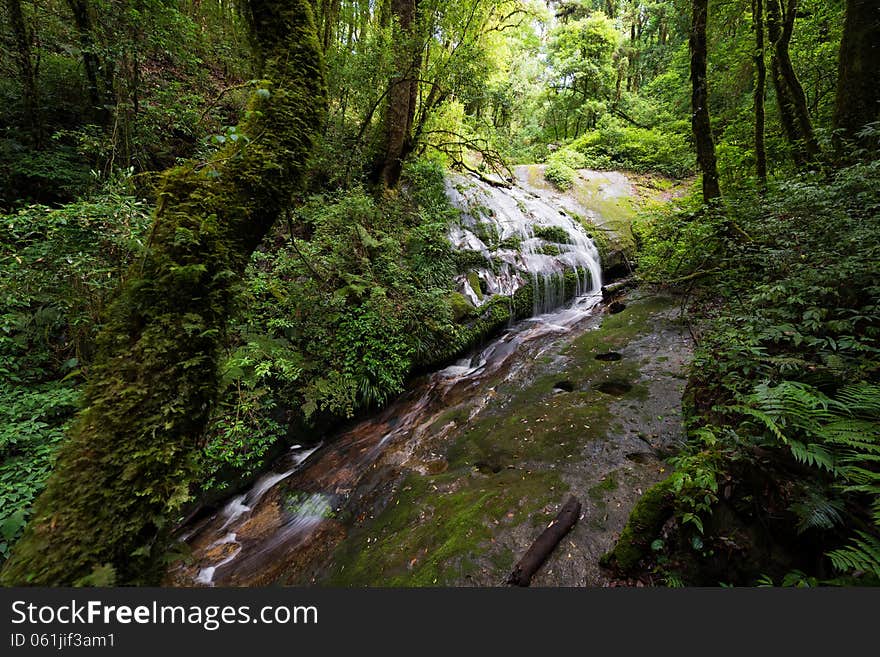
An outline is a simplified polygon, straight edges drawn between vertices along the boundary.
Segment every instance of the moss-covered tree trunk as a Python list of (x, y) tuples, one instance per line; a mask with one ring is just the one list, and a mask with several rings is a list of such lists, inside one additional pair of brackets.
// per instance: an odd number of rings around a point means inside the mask
[(707, 46), (706, 33), (708, 17), (708, 0), (692, 0), (692, 25), (690, 37), (690, 50), (691, 60), (690, 67), (692, 86), (692, 127), (697, 153), (697, 158), (702, 174), (702, 185), (704, 202), (708, 203), (721, 196), (714, 141), (712, 136), (708, 100), (707, 71)]
[(880, 120), (880, 51), (880, 2), (876, 0), (847, 0), (846, 17), (840, 50), (838, 79), (834, 123), (837, 136), (838, 156), (842, 155), (844, 145), (842, 140), (854, 140), (866, 124)]
[(1, 583), (54, 585), (99, 583), (148, 584), (160, 581), (167, 529), (196, 475), (193, 464), (217, 392), (217, 353), (232, 307), (237, 284), (252, 253), (296, 191), (325, 107), (320, 49), (309, 0), (250, 0), (247, 7), (264, 81), (255, 94), (238, 138), (206, 163), (186, 165), (165, 173), (147, 251), (108, 313), (85, 395), (85, 404), (58, 456), (57, 466), (35, 506), (34, 515), (0, 576)]

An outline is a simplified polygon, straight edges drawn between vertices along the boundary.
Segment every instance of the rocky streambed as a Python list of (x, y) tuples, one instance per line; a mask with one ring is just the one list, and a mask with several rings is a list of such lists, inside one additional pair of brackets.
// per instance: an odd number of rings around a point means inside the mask
[[(514, 564), (572, 494), (582, 501), (581, 517), (532, 580), (538, 586), (596, 586), (610, 583), (598, 560), (612, 545), (640, 494), (666, 474), (663, 459), (682, 438), (680, 404), (691, 347), (674, 299), (636, 289), (610, 304), (602, 303), (597, 270), (589, 271), (587, 245), (574, 238), (553, 252), (522, 220), (507, 223), (493, 211), (491, 240), (479, 240), (488, 259), (474, 271), (486, 284), (510, 285), (566, 266), (589, 273), (572, 304), (544, 312), (513, 325), (482, 348), (443, 370), (414, 380), (401, 398), (374, 416), (352, 424), (316, 447), (294, 448), (246, 492), (229, 500), (217, 513), (189, 524), (182, 535), (192, 556), (171, 566), (167, 584), (237, 586), (279, 584), (401, 586), (420, 585), (502, 585)], [(609, 186), (594, 180), (609, 175), (582, 171), (582, 183), (564, 204), (538, 181), (534, 168), (521, 168), (517, 213), (540, 208), (540, 224), (569, 226), (572, 221), (606, 234), (602, 252), (624, 258), (629, 240), (620, 223), (637, 201), (634, 186), (613, 176)], [(474, 275), (462, 278), (478, 305), (481, 286)], [(519, 255), (506, 252), (511, 236), (529, 244)], [(554, 207), (562, 219), (556, 220), (544, 206)], [(518, 260), (525, 263), (520, 275), (512, 268)], [(472, 234), (478, 233), (473, 223), (462, 225)]]

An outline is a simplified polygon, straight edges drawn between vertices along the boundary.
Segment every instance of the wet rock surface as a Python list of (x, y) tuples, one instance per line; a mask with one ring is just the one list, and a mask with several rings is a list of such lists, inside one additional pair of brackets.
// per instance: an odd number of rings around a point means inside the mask
[[(247, 493), (229, 500), (223, 508), (183, 533), (193, 556), (172, 566), (165, 583), (179, 585), (269, 585), (273, 584), (403, 586), (432, 585), (503, 585), (514, 565), (572, 494), (582, 502), (581, 518), (531, 580), (534, 586), (595, 586), (612, 584), (598, 565), (600, 556), (611, 548), (638, 496), (667, 473), (659, 455), (672, 453), (681, 437), (680, 401), (691, 351), (686, 331), (677, 323), (677, 305), (672, 299), (637, 289), (614, 297), (617, 307), (597, 306), (602, 296), (596, 279), (593, 291), (576, 299), (573, 306), (518, 323), (475, 354), (437, 373), (414, 380), (407, 393), (386, 409), (341, 431), (317, 448), (293, 451)], [(631, 188), (624, 175), (611, 173), (593, 176), (594, 188), (580, 201), (592, 203), (608, 225), (623, 221)], [(532, 175), (532, 167), (517, 172), (524, 179)]]
[[(516, 381), (493, 381), (491, 400), (476, 416), (455, 419), (443, 437), (425, 442), (422, 448), (443, 454), (451, 466), (442, 478), (408, 477), (400, 481), (383, 512), (353, 530), (336, 551), (331, 563), (312, 575), (310, 582), (356, 585), (425, 584), (494, 586), (503, 584), (509, 569), (558, 512), (568, 495), (575, 495), (584, 505), (579, 521), (533, 578), (533, 586), (600, 586), (610, 584), (606, 573), (597, 565), (602, 554), (611, 548), (641, 492), (665, 476), (666, 466), (657, 455), (660, 449), (673, 450), (682, 436), (680, 404), (690, 350), (689, 338), (676, 321), (677, 310), (672, 300), (631, 293), (631, 311), (614, 316), (604, 315), (590, 320), (579, 335), (568, 335), (549, 346), (529, 368), (518, 371)], [(632, 382), (629, 390), (616, 397), (596, 392), (592, 386), (624, 375)], [(621, 357), (620, 361), (598, 362), (594, 356), (612, 344)], [(577, 390), (559, 392), (560, 377), (583, 382)]]

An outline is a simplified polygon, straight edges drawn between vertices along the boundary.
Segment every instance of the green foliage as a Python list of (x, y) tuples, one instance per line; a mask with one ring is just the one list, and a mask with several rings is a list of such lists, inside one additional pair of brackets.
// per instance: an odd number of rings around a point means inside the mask
[(676, 123), (666, 128), (644, 128), (627, 125), (616, 119), (604, 118), (595, 129), (585, 133), (569, 145), (584, 156), (584, 166), (600, 169), (622, 169), (640, 172), (655, 172), (675, 178), (683, 178), (693, 173), (695, 162), (688, 140), (689, 128), (685, 122)]
[[(26, 27), (33, 35), (32, 56), (37, 71), (35, 107), (29, 116), (24, 102), (23, 83), (15, 73), (17, 56), (4, 19), (0, 52), (0, 174), (0, 207), (9, 208), (22, 202), (66, 203), (98, 187), (118, 169), (161, 170), (195, 153), (200, 141), (221, 125), (237, 121), (247, 99), (232, 89), (251, 72), (241, 14), (236, 8), (212, 5), (177, 6), (160, 0), (119, 1), (87, 0), (75, 3), (53, 0), (46, 3), (24, 3)], [(77, 20), (71, 6), (81, 6), (85, 13)], [(29, 129), (34, 122), (38, 125), (37, 136)], [(88, 61), (94, 77), (90, 81)]]
[(585, 167), (585, 159), (579, 152), (568, 149), (560, 149), (552, 154), (548, 160), (545, 170), (544, 177), (562, 191), (566, 191), (572, 187), (577, 177), (576, 169)]
[(143, 203), (125, 193), (126, 179), (115, 181), (94, 197), (56, 209), (31, 205), (12, 214), (0, 215), (0, 380), (0, 523), (3, 538), (0, 544), (0, 559), (5, 559), (31, 513), (31, 507), (53, 466), (57, 448), (77, 406), (80, 383), (91, 362), (94, 341), (104, 307), (142, 247), (149, 216)]
[(196, 455), (218, 393), (218, 354), (241, 276), (253, 252), (300, 185), (313, 138), (322, 121), (324, 91), (320, 50), (309, 4), (303, 1), (281, 5), (253, 0), (254, 44), (271, 96), (254, 95), (240, 132), (250, 138), (229, 144), (206, 164), (189, 163), (164, 174), (147, 246), (129, 278), (108, 309), (84, 393), (84, 407), (58, 453), (56, 467), (34, 507), (34, 515), (0, 574), (2, 583), (72, 584), (113, 578), (118, 584), (156, 582), (161, 578), (167, 531), (197, 478)]
[(79, 396), (78, 390), (69, 382), (64, 383), (56, 382), (25, 387), (4, 382), (0, 387), (0, 508), (0, 562), (6, 559), (12, 546), (19, 537), (31, 514), (31, 507), (37, 495), (41, 492), (54, 464), (56, 450), (62, 439), (72, 413), (76, 409)]
[(535, 237), (545, 240), (545, 241), (557, 244), (568, 244), (572, 241), (571, 237), (564, 228), (557, 226), (536, 226), (533, 231)]
[[(714, 467), (726, 477), (737, 470), (737, 458), (750, 465), (749, 481), (764, 480), (786, 511), (784, 518), (793, 530), (790, 540), (801, 546), (812, 540), (824, 547), (833, 565), (847, 576), (861, 575), (864, 582), (880, 576), (876, 550), (880, 536), (880, 388), (877, 378), (880, 367), (880, 276), (876, 266), (880, 253), (880, 163), (874, 162), (837, 171), (830, 180), (806, 175), (777, 185), (762, 200), (745, 194), (727, 199), (725, 211), (669, 214), (641, 226), (643, 277), (697, 289), (698, 345), (690, 381), (691, 453), (703, 458), (721, 453)], [(693, 511), (707, 514), (715, 500), (689, 494), (678, 500), (705, 503)], [(677, 472), (688, 472), (691, 456), (677, 463)], [(711, 484), (695, 487), (715, 495)], [(755, 449), (765, 456), (756, 461)]]
[(246, 473), (258, 465), (269, 446), (285, 435), (289, 424), (326, 418), (348, 418), (362, 408), (380, 406), (403, 389), (404, 381), (414, 367), (436, 361), (455, 337), (454, 322), (470, 318), (473, 306), (463, 307), (452, 293), (455, 262), (446, 234), (448, 224), (457, 214), (446, 199), (442, 169), (433, 163), (415, 162), (404, 171), (403, 193), (379, 200), (360, 189), (310, 197), (296, 212), (297, 232), (309, 235), (308, 239), (278, 233), (267, 249), (255, 252), (247, 272), (238, 323), (230, 337), (231, 347), (224, 366), (222, 402), (214, 412), (201, 468), (208, 474), (231, 468)]

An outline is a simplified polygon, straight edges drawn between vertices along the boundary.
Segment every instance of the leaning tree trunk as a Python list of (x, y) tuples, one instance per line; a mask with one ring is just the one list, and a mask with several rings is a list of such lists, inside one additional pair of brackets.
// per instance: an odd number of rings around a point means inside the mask
[(766, 74), (764, 35), (763, 6), (763, 0), (753, 0), (753, 6), (754, 28), (756, 36), (756, 49), (754, 58), (756, 70), (756, 80), (754, 94), (755, 131), (756, 173), (758, 180), (759, 189), (763, 192), (767, 185), (767, 165), (765, 141), (765, 108)]
[(880, 120), (880, 84), (878, 80), (880, 69), (880, 2), (876, 0), (847, 0), (845, 25), (840, 49), (839, 72), (834, 120), (838, 157), (842, 156), (844, 140), (853, 141), (866, 124)]
[[(797, 167), (801, 167), (807, 162), (808, 158), (803, 148), (793, 111), (793, 103), (788, 87), (782, 74), (775, 46), (771, 52), (770, 58), (772, 78), (780, 119), (786, 139), (792, 148), (792, 156)], [(779, 7), (777, 0), (767, 0), (767, 25), (770, 42), (773, 47), (780, 40), (782, 31), (780, 23), (781, 19)]]
[(99, 349), (85, 394), (85, 404), (58, 456), (57, 466), (35, 506), (34, 515), (0, 576), (0, 583), (55, 585), (101, 583), (149, 584), (160, 581), (166, 533), (195, 476), (194, 459), (218, 392), (218, 349), (232, 306), (237, 284), (255, 248), (290, 201), (301, 180), (314, 133), (322, 121), (325, 94), (320, 49), (309, 0), (249, 0), (249, 15), (263, 79), (240, 131), (249, 138), (232, 143), (206, 163), (185, 165), (164, 174), (148, 248), (112, 307), (99, 337)]
[(414, 148), (412, 129), (417, 106), (418, 77), (421, 66), (421, 54), (416, 33), (416, 15), (418, 0), (391, 0), (391, 10), (399, 25), (399, 35), (396, 43), (395, 70), (394, 78), (390, 83), (383, 125), (384, 132), (382, 149), (374, 171), (374, 181), (391, 190), (396, 187), (399, 181), (404, 161)]
[(784, 116), (783, 121), (793, 122), (793, 126), (786, 126), (786, 134), (800, 153), (797, 158), (803, 161), (813, 161), (820, 155), (820, 148), (813, 130), (805, 93), (792, 64), (789, 49), (794, 27), (797, 9), (797, 0), (788, 0), (785, 12), (781, 10), (780, 0), (768, 0), (768, 23), (774, 48), (772, 62), (775, 83), (780, 106), (780, 111)]
[(698, 162), (702, 173), (703, 202), (708, 203), (721, 196), (714, 142), (712, 137), (708, 101), (707, 74), (707, 49), (706, 32), (708, 16), (708, 0), (692, 0), (692, 27), (690, 39), (692, 94), (692, 127), (696, 146)]

